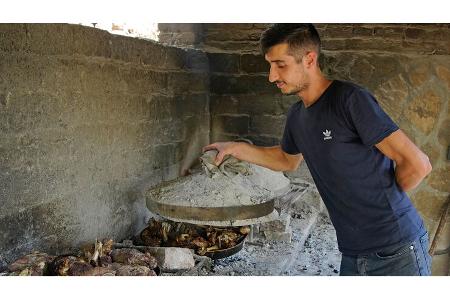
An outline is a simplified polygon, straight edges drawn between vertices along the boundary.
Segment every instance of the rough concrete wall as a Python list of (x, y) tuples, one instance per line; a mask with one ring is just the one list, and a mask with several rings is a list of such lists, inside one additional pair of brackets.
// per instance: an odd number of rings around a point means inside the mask
[[(361, 25), (341, 24), (319, 24), (317, 27), (323, 39), (323, 70), (332, 78), (354, 81), (366, 87), (375, 94), (381, 105), (408, 135), (430, 158), (434, 170), (417, 189), (410, 193), (412, 200), (424, 218), (432, 239), (438, 224), (441, 210), (450, 193), (450, 163), (447, 158), (450, 141), (450, 113), (449, 106), (450, 84), (450, 27), (446, 24), (411, 25), (365, 24)], [(281, 96), (278, 90), (270, 85), (267, 79), (268, 65), (258, 53), (257, 41), (263, 24), (204, 24), (204, 47), (209, 53), (211, 72), (211, 141), (224, 140), (232, 140), (241, 137), (249, 137), (261, 145), (273, 145), (279, 142), (283, 129), (286, 111), (293, 102), (298, 101), (297, 96)], [(450, 225), (448, 221), (438, 249), (444, 249), (450, 245)], [(442, 269), (448, 272), (447, 255), (435, 257), (434, 270)]]
[(140, 192), (147, 186), (176, 177), (193, 163), (204, 145), (209, 141), (209, 85), (207, 58), (202, 52), (165, 47), (152, 42), (113, 35), (101, 30), (73, 25), (17, 24), (0, 24), (0, 199), (2, 207), (0, 214), (0, 266), (32, 250), (59, 252), (84, 242), (107, 237), (118, 239), (126, 237), (143, 224), (147, 211)]

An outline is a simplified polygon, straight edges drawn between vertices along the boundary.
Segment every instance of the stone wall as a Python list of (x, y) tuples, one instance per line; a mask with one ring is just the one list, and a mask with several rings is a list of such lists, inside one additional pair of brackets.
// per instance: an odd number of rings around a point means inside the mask
[[(430, 158), (433, 168), (432, 172), (417, 189), (410, 193), (412, 200), (422, 215), (432, 238), (438, 224), (442, 208), (450, 193), (450, 163), (447, 157), (450, 143), (450, 113), (449, 106), (450, 84), (450, 26), (446, 24), (413, 24), (409, 25), (369, 24), (354, 25), (350, 24), (317, 24), (323, 43), (323, 57), (321, 61), (325, 73), (331, 78), (353, 81), (368, 88), (377, 98), (381, 105), (406, 133)], [(211, 70), (211, 141), (230, 140), (243, 137), (252, 139), (258, 145), (271, 145), (278, 144), (283, 130), (286, 112), (290, 105), (299, 99), (295, 96), (282, 96), (277, 89), (268, 83), (268, 65), (258, 53), (258, 41), (260, 33), (267, 26), (263, 24), (203, 24), (203, 47), (208, 53)], [(450, 245), (450, 226), (447, 221), (446, 230), (437, 249), (444, 249)], [(435, 257), (436, 262), (434, 269), (444, 268), (448, 272), (447, 256)]]
[(158, 27), (159, 33), (158, 38), (160, 43), (167, 45), (182, 47), (197, 48), (202, 44), (203, 40), (203, 24), (181, 23), (158, 23)]
[(59, 252), (82, 243), (108, 237), (119, 239), (127, 237), (144, 224), (147, 212), (141, 192), (144, 188), (178, 176), (194, 162), (209, 139), (209, 83), (207, 57), (200, 51), (165, 47), (153, 42), (118, 36), (96, 29), (73, 25), (15, 24), (0, 24), (0, 200), (2, 207), (0, 214), (0, 266), (32, 250)]

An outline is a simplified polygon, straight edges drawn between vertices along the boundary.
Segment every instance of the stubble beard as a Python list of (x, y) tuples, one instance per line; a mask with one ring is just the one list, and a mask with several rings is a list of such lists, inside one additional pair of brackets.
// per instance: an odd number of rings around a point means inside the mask
[(310, 85), (305, 83), (294, 87), (294, 88), (289, 91), (285, 92), (282, 91), (283, 94), (288, 96), (293, 95), (297, 95), (302, 92), (306, 90), (308, 87)]

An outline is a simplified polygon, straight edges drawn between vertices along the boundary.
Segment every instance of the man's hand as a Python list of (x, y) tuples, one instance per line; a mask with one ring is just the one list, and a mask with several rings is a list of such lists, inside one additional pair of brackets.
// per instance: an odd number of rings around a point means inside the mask
[(217, 150), (218, 152), (215, 161), (216, 166), (221, 164), (226, 155), (230, 155), (240, 160), (249, 162), (276, 171), (287, 171), (296, 170), (303, 159), (302, 154), (291, 155), (284, 152), (281, 148), (281, 146), (265, 147), (257, 146), (244, 142), (217, 142), (204, 147), (203, 152), (210, 150)]
[(237, 156), (234, 152), (237, 142), (218, 142), (205, 146), (202, 151), (205, 152), (209, 150), (217, 150), (218, 152), (214, 162), (216, 166), (219, 166), (222, 162), (225, 156), (228, 155)]

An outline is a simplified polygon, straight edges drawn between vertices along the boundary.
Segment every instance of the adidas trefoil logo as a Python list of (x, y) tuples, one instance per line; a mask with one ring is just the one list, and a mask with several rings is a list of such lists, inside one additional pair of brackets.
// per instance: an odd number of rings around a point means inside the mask
[(323, 132), (324, 138), (322, 139), (326, 140), (328, 140), (332, 139), (331, 132), (331, 130), (326, 130)]

